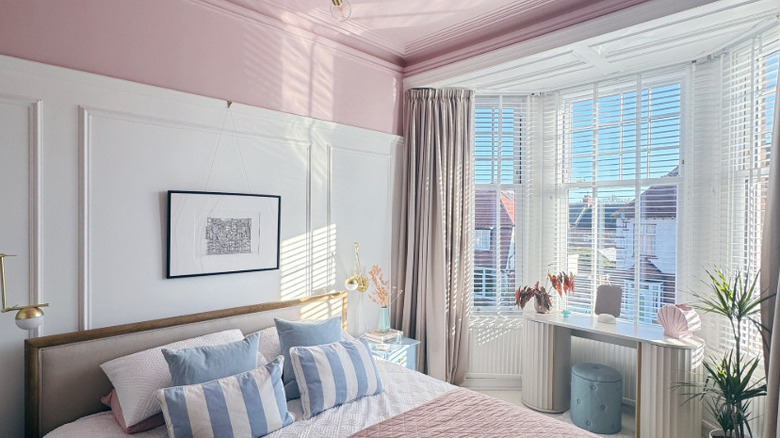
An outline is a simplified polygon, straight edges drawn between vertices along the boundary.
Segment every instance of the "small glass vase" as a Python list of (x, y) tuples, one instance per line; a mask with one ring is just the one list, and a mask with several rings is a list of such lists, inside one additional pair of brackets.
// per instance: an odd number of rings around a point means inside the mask
[(550, 313), (551, 309), (548, 308), (540, 304), (539, 300), (535, 299), (534, 300), (534, 307), (537, 313), (546, 314)]
[(379, 315), (378, 327), (377, 329), (379, 332), (386, 333), (390, 330), (390, 322), (389, 307), (381, 307)]

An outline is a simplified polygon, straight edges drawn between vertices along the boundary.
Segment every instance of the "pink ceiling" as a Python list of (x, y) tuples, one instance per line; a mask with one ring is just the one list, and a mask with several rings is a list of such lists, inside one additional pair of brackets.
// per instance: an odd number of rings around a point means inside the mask
[(330, 0), (284, 0), (277, 2), (266, 0), (227, 0), (234, 4), (351, 47), (402, 67), (407, 74), (417, 73), (451, 62), (518, 42), (644, 2), (649, 0), (423, 0), (351, 0), (352, 18), (341, 24), (330, 17), (329, 10)]

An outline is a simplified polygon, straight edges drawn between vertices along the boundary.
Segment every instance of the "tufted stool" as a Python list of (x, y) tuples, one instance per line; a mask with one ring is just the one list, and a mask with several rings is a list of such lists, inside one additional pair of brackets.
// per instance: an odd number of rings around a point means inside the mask
[(590, 363), (581, 363), (572, 367), (571, 386), (571, 418), (574, 424), (579, 427), (595, 433), (610, 434), (619, 432), (622, 427), (621, 421), (622, 415), (622, 377), (618, 371), (605, 365)]

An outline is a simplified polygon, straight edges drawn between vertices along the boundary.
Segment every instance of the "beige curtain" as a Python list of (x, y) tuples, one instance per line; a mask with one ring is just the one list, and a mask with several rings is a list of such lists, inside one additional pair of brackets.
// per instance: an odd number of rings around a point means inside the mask
[(462, 383), (468, 363), (467, 300), (471, 285), (472, 270), (471, 265), (473, 216), (473, 133), (474, 95), (470, 90), (411, 89), (405, 93), (404, 120), (405, 150), (403, 167), (400, 224), (397, 234), (395, 275), (396, 283), (405, 290), (399, 303), (393, 308), (392, 322), (394, 327), (402, 329), (406, 335), (420, 341), (418, 369), (434, 377), (453, 383)]
[[(762, 239), (761, 289), (763, 294), (772, 294), (778, 292), (778, 284), (780, 277), (780, 83), (779, 81), (775, 97), (775, 108), (774, 115), (773, 136), (770, 153), (771, 159), (769, 181)], [(780, 437), (778, 426), (780, 422), (780, 411), (778, 407), (780, 398), (780, 318), (774, 318), (775, 314), (780, 314), (780, 302), (775, 296), (763, 302), (761, 308), (762, 324), (773, 329), (769, 349), (765, 348), (764, 354), (767, 371), (767, 387), (768, 391), (764, 438), (773, 438)]]

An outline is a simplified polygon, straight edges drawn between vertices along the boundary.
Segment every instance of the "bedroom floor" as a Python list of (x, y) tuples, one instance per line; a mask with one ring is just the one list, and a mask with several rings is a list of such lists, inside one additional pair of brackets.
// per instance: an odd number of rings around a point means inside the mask
[[(600, 436), (610, 438), (633, 438), (635, 430), (634, 411), (631, 407), (623, 406), (622, 429), (620, 433)], [(478, 392), (498, 398), (517, 405), (523, 405), (521, 399), (521, 391), (505, 390), (482, 390), (474, 389)], [(569, 411), (559, 414), (544, 414), (572, 424)]]

